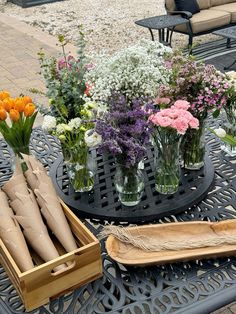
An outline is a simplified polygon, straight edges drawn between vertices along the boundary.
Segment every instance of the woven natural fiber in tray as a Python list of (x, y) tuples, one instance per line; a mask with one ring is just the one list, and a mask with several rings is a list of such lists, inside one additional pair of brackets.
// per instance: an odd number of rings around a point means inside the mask
[[(173, 250), (147, 251), (128, 243), (124, 243), (112, 235), (109, 236), (106, 242), (107, 253), (116, 261), (122, 264), (138, 266), (142, 266), (167, 263), (216, 257), (221, 256), (232, 256), (236, 254), (236, 219), (219, 222), (192, 222), (172, 223), (125, 228), (133, 237), (137, 237), (137, 239), (147, 239), (152, 243), (165, 242), (176, 243), (176, 247), (178, 247), (180, 243), (187, 241), (189, 244), (198, 242), (203, 243), (202, 247), (196, 248), (189, 248)], [(208, 243), (214, 243), (214, 245), (208, 247)], [(219, 245), (216, 244), (216, 239), (219, 239)], [(227, 239), (225, 243), (221, 240)]]

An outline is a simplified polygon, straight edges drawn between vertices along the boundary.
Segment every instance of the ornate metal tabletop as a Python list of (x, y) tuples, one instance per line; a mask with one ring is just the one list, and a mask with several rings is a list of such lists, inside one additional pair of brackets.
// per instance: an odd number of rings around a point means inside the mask
[(158, 30), (159, 36), (159, 42), (163, 43), (164, 45), (171, 46), (171, 42), (174, 28), (178, 25), (184, 24), (188, 23), (188, 19), (184, 18), (179, 15), (159, 15), (161, 16), (157, 16), (151, 17), (136, 21), (135, 24), (149, 29), (151, 36), (151, 38), (154, 42), (154, 35), (152, 30)]
[[(147, 314), (188, 313), (208, 313), (229, 303), (236, 300), (236, 258), (232, 257), (172, 264), (163, 266), (154, 266), (146, 268), (139, 268), (125, 267), (111, 260), (106, 253), (103, 242), (101, 242), (104, 271), (103, 278), (82, 287), (71, 293), (57, 299), (45, 306), (30, 312), (36, 314), (78, 314), (113, 313), (132, 314), (143, 313)], [(220, 149), (220, 143), (211, 135), (206, 135), (211, 158), (215, 168), (215, 186), (201, 203), (175, 216), (165, 217), (155, 222), (166, 223), (176, 221), (205, 220), (214, 221), (225, 219), (236, 218), (236, 161), (226, 156)], [(40, 128), (34, 130), (32, 138), (32, 149), (41, 161), (50, 168), (60, 154), (60, 147), (57, 141), (50, 135), (45, 135)], [(0, 314), (21, 314), (25, 312), (20, 299), (3, 269), (0, 268)], [(10, 151), (4, 141), (0, 141), (0, 179), (3, 184), (11, 175), (9, 168)], [(106, 221), (86, 220), (86, 224), (95, 235), (99, 232)]]

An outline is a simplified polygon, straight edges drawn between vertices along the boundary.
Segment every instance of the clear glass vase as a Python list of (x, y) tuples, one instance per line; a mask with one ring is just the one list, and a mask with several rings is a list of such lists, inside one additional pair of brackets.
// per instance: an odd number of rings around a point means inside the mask
[(179, 187), (180, 175), (180, 164), (179, 160), (180, 154), (180, 145), (182, 136), (178, 134), (174, 131), (172, 132), (166, 129), (162, 129), (153, 136), (153, 142), (155, 154), (154, 164), (155, 168), (155, 190), (162, 194), (172, 194), (176, 193)]
[(68, 176), (71, 184), (76, 192), (87, 192), (92, 190), (94, 185), (94, 179), (96, 171), (96, 163), (90, 155), (87, 147), (80, 147), (79, 145), (75, 145), (72, 147), (70, 147), (61, 142), (63, 157), (64, 157), (64, 161), (66, 165)]
[(118, 193), (119, 199), (123, 205), (128, 206), (133, 206), (137, 205), (140, 201), (143, 193), (144, 187), (144, 178), (141, 168), (140, 170), (138, 164), (134, 166), (128, 167), (122, 164), (116, 163), (115, 183), (115, 187)]
[[(227, 122), (225, 123), (224, 123), (223, 127), (227, 134), (232, 136), (236, 138), (236, 117), (234, 112), (233, 111), (232, 107), (225, 109)], [(226, 143), (224, 143), (221, 145), (221, 149), (229, 155), (229, 156), (234, 157), (236, 156), (236, 146), (231, 145)]]
[(204, 165), (205, 149), (205, 136), (206, 118), (202, 119), (199, 119), (199, 129), (189, 129), (183, 137), (183, 139), (181, 145), (181, 152), (182, 164), (185, 169), (193, 170), (197, 170), (201, 169)]

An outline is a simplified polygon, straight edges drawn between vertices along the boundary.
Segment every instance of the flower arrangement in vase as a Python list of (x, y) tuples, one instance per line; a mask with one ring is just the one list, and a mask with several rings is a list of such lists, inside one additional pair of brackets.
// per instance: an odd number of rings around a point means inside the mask
[(169, 84), (161, 86), (159, 90), (159, 97), (169, 97), (171, 105), (175, 99), (183, 99), (189, 102), (190, 106), (188, 110), (191, 114), (199, 120), (199, 128), (196, 130), (189, 129), (183, 139), (181, 146), (181, 151), (184, 167), (188, 169), (195, 170), (199, 169), (204, 165), (205, 145), (205, 126), (207, 117), (210, 112), (215, 117), (219, 116), (220, 110), (226, 106), (228, 97), (228, 92), (230, 85), (227, 76), (220, 72), (212, 65), (207, 65), (197, 62), (192, 56), (186, 57), (178, 52), (166, 57), (166, 67), (171, 70)]
[(149, 125), (147, 119), (148, 115), (143, 106), (147, 102), (141, 98), (129, 102), (125, 96), (119, 93), (113, 93), (108, 102), (109, 111), (104, 114), (103, 118), (97, 121), (96, 132), (101, 135), (102, 141), (99, 147), (99, 151), (102, 153), (107, 153), (111, 154), (115, 157), (116, 163), (115, 186), (119, 196), (121, 203), (127, 206), (132, 206), (136, 205), (140, 202), (144, 186), (144, 179), (141, 171), (138, 166), (139, 162), (143, 159), (146, 153), (146, 145), (149, 143), (150, 133)]
[(162, 109), (158, 112), (150, 115), (149, 120), (153, 127), (153, 131), (152, 135), (155, 152), (155, 187), (158, 192), (162, 194), (174, 194), (179, 189), (180, 173), (180, 165), (179, 161), (180, 153), (179, 151), (182, 138), (188, 129), (193, 129), (197, 130), (199, 126), (199, 122), (188, 110), (190, 106), (187, 101), (177, 100), (170, 108)]
[(89, 89), (85, 79), (85, 74), (89, 67), (87, 59), (84, 52), (85, 44), (83, 32), (80, 32), (80, 40), (78, 44), (78, 54), (77, 58), (66, 54), (65, 49), (67, 42), (63, 36), (59, 36), (59, 42), (62, 48), (63, 56), (58, 61), (55, 57), (47, 58), (41, 51), (39, 55), (42, 72), (46, 82), (47, 94), (50, 100), (50, 109), (47, 113), (44, 118), (43, 128), (60, 139), (64, 160), (66, 164), (69, 178), (72, 185), (77, 192), (83, 192), (90, 191), (94, 186), (95, 164), (89, 154), (89, 148), (96, 146), (100, 141), (100, 136), (94, 131), (95, 125), (95, 117), (99, 108), (96, 103), (84, 100), (89, 93)]
[(87, 81), (91, 87), (90, 92), (92, 99), (97, 102), (106, 103), (114, 91), (120, 92), (129, 101), (141, 97), (148, 97), (153, 98), (157, 95), (158, 86), (162, 84), (167, 84), (169, 77), (169, 70), (165, 68), (164, 59), (164, 55), (169, 52), (171, 52), (171, 49), (157, 42), (146, 40), (144, 40), (133, 46), (121, 50), (110, 56), (102, 54), (95, 58), (94, 65), (85, 75)]
[[(21, 159), (23, 159), (22, 154), (30, 154), (29, 144), (33, 126), (35, 119), (37, 115), (37, 111), (35, 106), (32, 102), (32, 100), (29, 96), (25, 96), (14, 98), (10, 96), (9, 92), (5, 91), (0, 91), (0, 131), (5, 140), (12, 149), (15, 155)], [(22, 163), (23, 170), (26, 165)]]

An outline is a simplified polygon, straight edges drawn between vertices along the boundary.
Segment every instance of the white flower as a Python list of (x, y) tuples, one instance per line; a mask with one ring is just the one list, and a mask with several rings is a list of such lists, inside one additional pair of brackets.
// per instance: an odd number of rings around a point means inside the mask
[(102, 137), (96, 132), (90, 129), (85, 132), (84, 140), (88, 147), (93, 147), (101, 143), (102, 139)]
[(50, 131), (56, 127), (56, 118), (52, 116), (48, 115), (46, 115), (45, 117), (44, 115), (44, 119), (42, 125), (43, 130), (45, 130)]
[(224, 129), (220, 128), (216, 129), (214, 131), (216, 135), (220, 138), (224, 138), (226, 135), (226, 131)]
[(56, 128), (56, 132), (58, 135), (63, 134), (66, 130), (67, 125), (65, 124), (58, 124)]
[(71, 119), (69, 123), (68, 124), (69, 127), (73, 129), (74, 127), (74, 129), (78, 129), (80, 127), (81, 123), (81, 119), (77, 117), (78, 118)]
[(105, 56), (103, 55), (95, 61), (96, 65), (92, 70), (86, 73), (86, 80), (91, 87), (90, 93), (94, 101), (106, 102), (106, 101), (111, 95), (112, 91), (119, 91), (126, 96), (130, 98), (140, 97), (141, 95), (155, 97), (157, 93), (160, 84), (167, 84), (168, 80), (169, 80), (170, 70), (165, 68), (163, 56), (165, 52), (172, 52), (170, 48), (166, 47), (159, 43), (146, 40), (140, 42), (140, 43), (117, 52), (112, 56)]
[(76, 164), (75, 169), (77, 171), (78, 171), (85, 168), (85, 166), (84, 165)]

